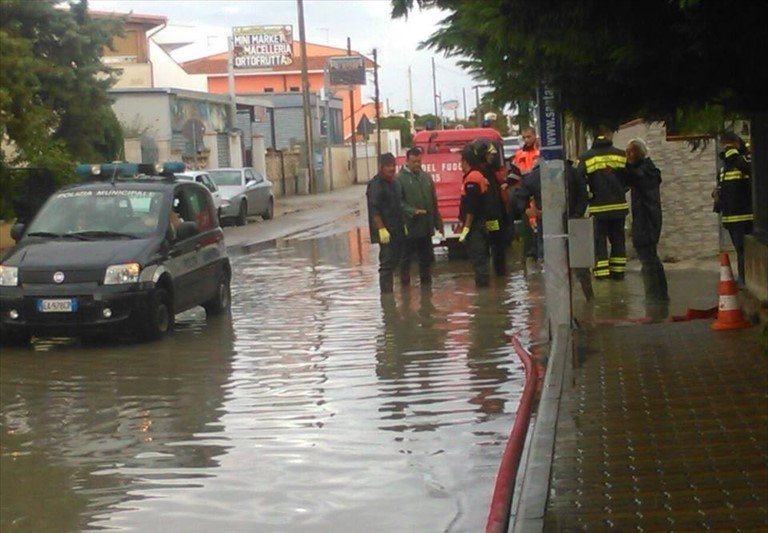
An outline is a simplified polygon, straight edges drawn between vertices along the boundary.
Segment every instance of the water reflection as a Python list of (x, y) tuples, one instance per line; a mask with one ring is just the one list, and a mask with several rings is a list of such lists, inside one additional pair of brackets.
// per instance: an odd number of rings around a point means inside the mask
[(35, 344), (35, 351), (4, 349), (0, 361), (0, 529), (4, 531), (81, 531), (106, 510), (142, 496), (136, 492), (163, 479), (179, 487), (196, 486), (196, 477), (208, 475), (227, 446), (225, 442), (185, 445), (202, 432), (218, 430), (208, 425), (217, 419), (221, 408), (222, 386), (228, 376), (232, 342), (231, 324), (227, 317), (207, 322), (193, 313), (180, 321), (178, 333), (164, 342), (142, 345), (86, 347), (72, 340), (44, 339)]
[(529, 341), (535, 305), (526, 295), (536, 283), (517, 270), (488, 290), (477, 292), (469, 264), (438, 259), (431, 289), (411, 288), (382, 301), (378, 293), (374, 250), (357, 223), (339, 235), (326, 228), (290, 241), (278, 241), (254, 254), (234, 257), (232, 319), (205, 321), (201, 311), (180, 321), (178, 331), (167, 341), (145, 345), (85, 347), (65, 340), (36, 344), (36, 352), (13, 352), (0, 357), (1, 502), (0, 529), (9, 531), (102, 528), (152, 532), (164, 527), (179, 531), (309, 532), (476, 531), (483, 527), (496, 473), (522, 386), (522, 368), (505, 337), (514, 331)]

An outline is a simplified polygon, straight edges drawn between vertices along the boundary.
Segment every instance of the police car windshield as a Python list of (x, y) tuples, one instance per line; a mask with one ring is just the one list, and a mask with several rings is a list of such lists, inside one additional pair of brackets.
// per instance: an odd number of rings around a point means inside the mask
[(212, 170), (208, 173), (217, 186), (238, 186), (242, 184), (241, 172), (237, 170)]
[(163, 194), (159, 192), (136, 190), (123, 190), (111, 189), (97, 190), (96, 189), (64, 191), (53, 195), (36, 216), (26, 234), (42, 236), (51, 235), (79, 237), (84, 235), (93, 238), (145, 237), (157, 233), (160, 229), (160, 210)]

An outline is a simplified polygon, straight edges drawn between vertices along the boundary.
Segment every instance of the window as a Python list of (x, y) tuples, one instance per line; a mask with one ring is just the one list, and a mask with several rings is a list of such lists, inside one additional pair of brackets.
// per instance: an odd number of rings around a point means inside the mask
[(211, 208), (206, 200), (206, 197), (202, 191), (196, 190), (186, 189), (185, 192), (189, 205), (189, 209), (191, 217), (190, 219), (195, 221), (202, 232), (213, 228), (213, 218), (211, 215)]
[(264, 88), (264, 92), (267, 93), (273, 93), (274, 91), (275, 90), (271, 87), (266, 87), (268, 88)]
[(299, 92), (300, 90), (300, 88), (296, 86), (293, 86), (289, 88), (290, 93), (291, 92)]

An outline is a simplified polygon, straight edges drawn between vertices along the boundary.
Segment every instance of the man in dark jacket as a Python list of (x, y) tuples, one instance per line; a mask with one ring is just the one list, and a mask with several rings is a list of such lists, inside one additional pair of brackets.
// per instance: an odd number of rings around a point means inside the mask
[(740, 149), (743, 143), (739, 136), (732, 132), (724, 132), (719, 139), (723, 150), (719, 155), (723, 162), (718, 178), (717, 185), (713, 194), (721, 216), (721, 222), (728, 231), (737, 254), (738, 270), (738, 284), (743, 285), (745, 281), (744, 242), (744, 237), (752, 233), (754, 217), (752, 203), (751, 165)]
[[(595, 233), (596, 237), (595, 246), (596, 263), (593, 276), (598, 280), (610, 278), (618, 280), (623, 279), (626, 268), (626, 250), (624, 224), (629, 208), (626, 198), (625, 187), (618, 175), (617, 170), (626, 166), (626, 153), (612, 145), (613, 132), (610, 128), (600, 127), (591, 148), (580, 157), (577, 171), (581, 179), (585, 179), (591, 195), (589, 207), (589, 214), (596, 219)], [(610, 255), (607, 247), (610, 241)]]
[(395, 158), (390, 152), (380, 155), (379, 164), (379, 172), (369, 182), (366, 190), (371, 241), (380, 245), (379, 260), (379, 273), (380, 289), (382, 293), (391, 293), (393, 289), (394, 270), (399, 266), (402, 256), (405, 243), (404, 224), (400, 186), (395, 178), (396, 172)]
[(432, 176), (421, 168), (422, 156), (422, 149), (415, 147), (408, 150), (406, 154), (406, 163), (397, 175), (401, 193), (401, 200), (407, 231), (402, 260), (402, 270), (401, 281), (403, 285), (408, 285), (410, 281), (410, 265), (414, 257), (418, 258), (421, 285), (429, 285), (431, 281), (431, 264), (434, 258), (432, 238), (436, 231), (443, 233), (443, 224), (438, 209), (436, 192)]
[(645, 289), (646, 298), (650, 301), (665, 302), (669, 300), (667, 282), (663, 265), (657, 253), (657, 245), (661, 234), (662, 216), (660, 191), (661, 173), (649, 157), (646, 144), (640, 139), (632, 139), (626, 148), (627, 166), (620, 172), (631, 193), (632, 229), (631, 227), (632, 242), (642, 266), (641, 270)]

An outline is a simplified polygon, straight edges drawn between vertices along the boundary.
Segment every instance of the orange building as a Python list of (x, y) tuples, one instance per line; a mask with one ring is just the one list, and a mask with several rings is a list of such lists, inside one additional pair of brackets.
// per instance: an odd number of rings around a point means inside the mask
[[(294, 62), (290, 65), (283, 65), (261, 70), (253, 70), (245, 72), (235, 70), (235, 94), (277, 93), (282, 92), (301, 92), (301, 47), (299, 41), (294, 41), (292, 47)], [(227, 61), (227, 52), (186, 62), (181, 65), (188, 74), (204, 74), (208, 76), (208, 91), (212, 93), (229, 93)], [(345, 49), (321, 45), (306, 43), (308, 77), (310, 92), (319, 93), (325, 84), (324, 69), (330, 58), (348, 55)], [(364, 114), (373, 122), (376, 118), (371, 113), (372, 105), (362, 105), (362, 86), (357, 85), (351, 90), (354, 108), (354, 124), (357, 125)], [(350, 119), (350, 91), (345, 87), (338, 87), (334, 94), (342, 99), (343, 126), (344, 138), (348, 139), (352, 130)], [(373, 69), (374, 63), (366, 56), (365, 61), (366, 69)], [(352, 55), (362, 55), (353, 50)]]

